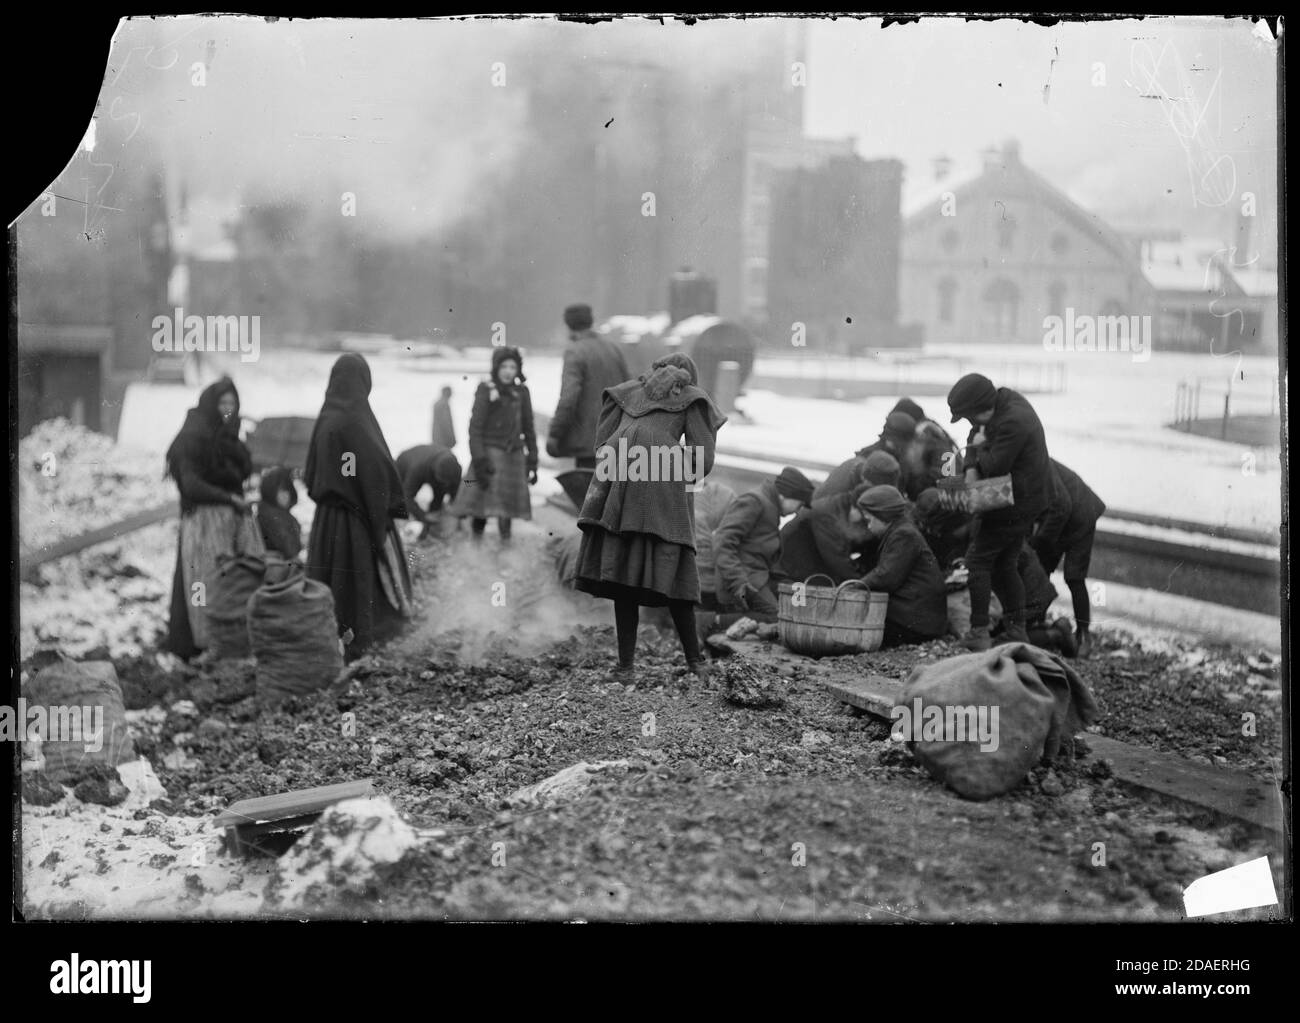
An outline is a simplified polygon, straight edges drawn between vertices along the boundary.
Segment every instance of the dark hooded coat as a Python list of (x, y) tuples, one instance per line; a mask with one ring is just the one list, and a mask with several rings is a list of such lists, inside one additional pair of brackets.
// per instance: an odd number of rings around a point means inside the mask
[[(337, 360), (331, 372), (325, 399), (313, 431), (303, 479), (310, 496), (317, 505), (310, 535), (307, 562), (309, 577), (328, 584), (333, 594), (340, 635), (351, 629), (354, 637), (347, 653), (350, 657), (395, 630), (402, 616), (385, 596), (379, 577), (379, 563), (388, 542), (402, 549), (393, 520), (408, 517), (402, 482), (385, 439), (368, 401), (372, 381), (369, 366), (359, 354), (346, 353)], [(399, 559), (402, 587), (411, 592), (404, 559)]]
[(577, 523), (584, 533), (575, 588), (601, 597), (636, 600), (646, 606), (662, 606), (669, 600), (699, 601), (700, 589), (696, 563), (693, 495), (685, 479), (640, 479), (618, 469), (617, 452), (665, 452), (686, 442), (680, 466), (687, 465), (687, 453), (702, 448), (702, 464), (693, 466), (697, 482), (712, 469), (718, 429), (727, 419), (697, 383), (698, 373), (688, 356), (674, 354), (657, 361), (648, 374), (606, 390), (596, 434), (597, 467)]

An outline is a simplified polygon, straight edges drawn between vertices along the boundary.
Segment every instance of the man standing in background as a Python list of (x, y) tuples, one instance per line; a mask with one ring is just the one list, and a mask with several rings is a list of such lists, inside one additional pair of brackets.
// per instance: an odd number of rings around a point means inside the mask
[(454, 448), (456, 443), (455, 432), (449, 402), (452, 393), (452, 387), (444, 386), (441, 391), (441, 395), (435, 402), (433, 408), (433, 422), (432, 441), (433, 445), (450, 450)]
[(630, 376), (623, 353), (617, 344), (596, 334), (592, 329), (593, 315), (590, 305), (570, 305), (564, 312), (564, 321), (570, 332), (570, 342), (563, 359), (561, 393), (549, 427), (546, 451), (553, 457), (573, 457), (577, 468), (595, 468), (595, 432), (602, 405), (604, 391), (628, 380)]

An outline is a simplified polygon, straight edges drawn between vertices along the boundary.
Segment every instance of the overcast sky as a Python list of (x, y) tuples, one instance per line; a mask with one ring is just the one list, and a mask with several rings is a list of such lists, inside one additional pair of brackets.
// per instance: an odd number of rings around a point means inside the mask
[(1023, 160), (1088, 207), (1126, 221), (1175, 222), (1252, 189), (1272, 204), (1277, 161), (1276, 60), (1271, 37), (1247, 20), (1155, 19), (1063, 24), (1049, 28), (1010, 20), (988, 23), (936, 18), (882, 29), (877, 21), (815, 21), (810, 29), (810, 77), (805, 126), (812, 135), (857, 136), (864, 157), (897, 156), (907, 165), (910, 188), (932, 176), (930, 159), (944, 153), (961, 165), (977, 162), (979, 150), (1013, 136), (1020, 140)]
[[(751, 60), (746, 22), (731, 20), (684, 24), (631, 18), (593, 26), (533, 20), (407, 21), (293, 21), (204, 17), (128, 21), (116, 33), (99, 111), (130, 124), (202, 195), (244, 196), (252, 185), (267, 194), (324, 195), (355, 183), (382, 191), (387, 219), (400, 228), (425, 231), (453, 221), (476, 197), (483, 176), (509, 167), (527, 127), (524, 90), (487, 88), (486, 66), (499, 59), (517, 76), (670, 56), (679, 75), (727, 77)], [(1220, 231), (1247, 190), (1257, 193), (1261, 222), (1276, 219), (1276, 66), (1272, 38), (1248, 21), (1201, 19), (1067, 23), (1050, 29), (1010, 20), (991, 23), (931, 18), (882, 30), (878, 20), (810, 20), (805, 120), (809, 135), (856, 137), (862, 156), (901, 158), (907, 167), (907, 190), (930, 182), (932, 157), (946, 153), (960, 169), (977, 163), (980, 149), (1017, 137), (1026, 163), (1119, 227), (1178, 226), (1190, 233)], [(207, 63), (206, 87), (193, 88), (189, 70), (195, 60)], [(679, 116), (709, 116), (708, 103)], [(574, 76), (590, 89), (598, 74)]]

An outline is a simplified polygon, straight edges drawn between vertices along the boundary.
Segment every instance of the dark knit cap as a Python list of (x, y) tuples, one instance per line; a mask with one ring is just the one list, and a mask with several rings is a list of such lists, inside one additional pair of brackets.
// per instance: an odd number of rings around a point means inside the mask
[(575, 304), (567, 307), (564, 311), (564, 322), (571, 331), (583, 331), (591, 328), (594, 321), (593, 313), (591, 307), (585, 304)]
[(856, 504), (863, 512), (868, 512), (885, 521), (893, 521), (903, 515), (906, 509), (906, 502), (903, 496), (895, 487), (887, 485), (878, 485), (863, 491), (857, 498)]
[(902, 412), (912, 417), (917, 424), (926, 418), (920, 406), (910, 398), (904, 397), (897, 402), (891, 412)]
[(866, 458), (863, 471), (863, 478), (873, 485), (887, 484), (895, 487), (900, 479), (901, 472), (899, 462), (888, 452), (878, 450), (872, 453)]
[(882, 436), (890, 437), (905, 440), (911, 439), (915, 433), (917, 420), (906, 412), (894, 411), (887, 416)]
[(969, 414), (992, 408), (996, 402), (997, 394), (996, 388), (990, 379), (978, 373), (970, 373), (959, 379), (950, 390), (947, 401), (952, 415), (951, 421), (955, 423)]
[(804, 474), (797, 469), (787, 466), (782, 469), (775, 481), (776, 489), (781, 496), (796, 499), (807, 505), (811, 502), (814, 489), (813, 485)]

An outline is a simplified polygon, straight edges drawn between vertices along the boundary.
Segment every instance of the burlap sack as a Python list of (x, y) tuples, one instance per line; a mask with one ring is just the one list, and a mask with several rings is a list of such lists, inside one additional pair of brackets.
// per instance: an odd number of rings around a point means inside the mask
[(249, 657), (251, 653), (248, 634), (248, 603), (253, 594), (262, 584), (267, 564), (265, 557), (246, 554), (234, 557), (219, 556), (216, 570), (207, 580), (207, 613), (209, 636), (208, 650), (218, 659)]
[(328, 585), (308, 579), (302, 564), (277, 560), (268, 563), (265, 582), (249, 600), (248, 631), (252, 652), (256, 659), (256, 686), (259, 705), (272, 707), (289, 697), (324, 688), (336, 679), (343, 668), (333, 597)]
[[(105, 661), (79, 663), (68, 660), (49, 665), (32, 677), (21, 689), (27, 702), (28, 720), (17, 722), (25, 738), (28, 721), (34, 721), (40, 734), (46, 773), (58, 781), (68, 781), (88, 765), (99, 764), (111, 767), (135, 759), (135, 751), (127, 728), (121, 690), (113, 664)], [(40, 713), (31, 714), (39, 706)]]
[[(1016, 786), (1040, 761), (1055, 759), (1062, 744), (1099, 717), (1097, 705), (1079, 675), (1061, 658), (1028, 644), (1007, 643), (987, 651), (958, 656), (914, 669), (894, 707), (896, 730), (904, 719), (899, 708), (906, 708), (908, 720), (921, 730), (903, 736), (913, 753), (931, 775), (965, 797), (977, 800), (989, 799)], [(946, 722), (973, 721), (968, 709), (984, 710), (985, 720), (992, 725), (990, 743), (958, 735), (959, 728), (945, 728), (938, 738), (923, 731), (928, 707), (938, 708)]]

